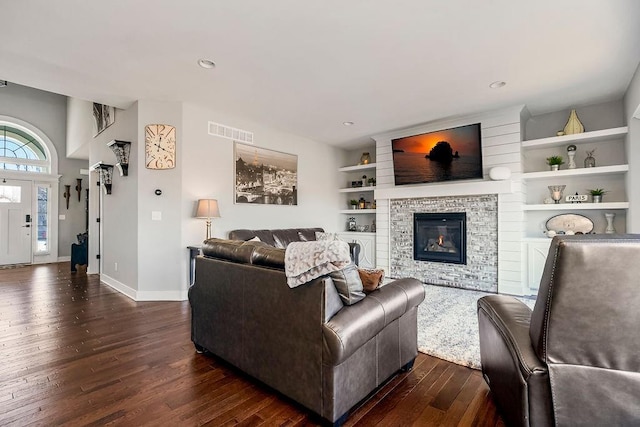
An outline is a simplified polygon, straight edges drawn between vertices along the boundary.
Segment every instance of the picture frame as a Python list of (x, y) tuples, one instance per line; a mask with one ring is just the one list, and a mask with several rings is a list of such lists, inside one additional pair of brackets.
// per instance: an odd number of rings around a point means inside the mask
[(234, 203), (241, 204), (297, 205), (297, 155), (282, 152), (240, 143), (234, 141)]
[(109, 106), (104, 104), (94, 103), (93, 104), (94, 130), (94, 138), (101, 133), (115, 122), (115, 107)]

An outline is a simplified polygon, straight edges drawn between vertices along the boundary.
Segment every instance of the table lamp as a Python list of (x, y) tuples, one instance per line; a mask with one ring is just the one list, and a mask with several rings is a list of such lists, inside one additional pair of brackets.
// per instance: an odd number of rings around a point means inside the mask
[(199, 199), (198, 202), (195, 217), (200, 218), (206, 218), (206, 239), (211, 238), (211, 218), (220, 218), (218, 203), (216, 199)]

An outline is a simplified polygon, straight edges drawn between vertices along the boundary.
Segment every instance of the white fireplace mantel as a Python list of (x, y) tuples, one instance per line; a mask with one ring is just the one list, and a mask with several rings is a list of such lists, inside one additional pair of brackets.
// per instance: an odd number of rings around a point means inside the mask
[(428, 197), (461, 196), (489, 194), (502, 194), (513, 193), (513, 186), (511, 180), (494, 181), (490, 180), (485, 180), (481, 181), (471, 181), (452, 183), (444, 183), (413, 186), (399, 186), (376, 189), (373, 196), (377, 200)]

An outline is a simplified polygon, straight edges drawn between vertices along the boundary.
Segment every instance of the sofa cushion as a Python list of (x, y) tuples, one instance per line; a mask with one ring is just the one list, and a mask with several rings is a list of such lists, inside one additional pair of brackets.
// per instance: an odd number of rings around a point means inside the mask
[(384, 278), (384, 270), (380, 269), (368, 269), (358, 268), (358, 273), (363, 285), (363, 290), (366, 292), (371, 292), (378, 288), (383, 282)]
[(315, 232), (315, 240), (322, 241), (326, 241), (341, 240), (339, 237), (337, 233), (321, 232)]
[(366, 297), (363, 291), (363, 284), (355, 264), (351, 263), (344, 268), (340, 270), (332, 272), (329, 274), (332, 279), (340, 297), (345, 305), (352, 305)]

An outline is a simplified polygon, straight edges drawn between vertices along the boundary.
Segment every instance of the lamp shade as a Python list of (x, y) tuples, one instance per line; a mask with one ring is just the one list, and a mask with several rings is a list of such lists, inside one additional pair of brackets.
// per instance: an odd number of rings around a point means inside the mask
[(195, 217), (200, 218), (215, 218), (220, 217), (219, 209), (218, 207), (218, 203), (216, 199), (199, 199), (198, 202)]

